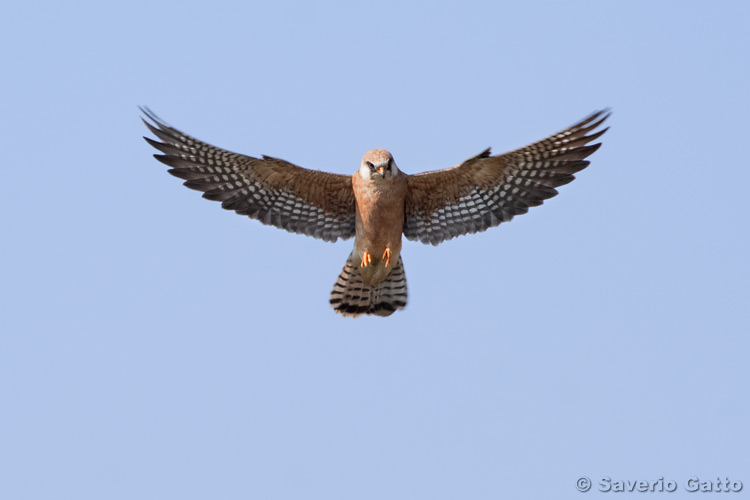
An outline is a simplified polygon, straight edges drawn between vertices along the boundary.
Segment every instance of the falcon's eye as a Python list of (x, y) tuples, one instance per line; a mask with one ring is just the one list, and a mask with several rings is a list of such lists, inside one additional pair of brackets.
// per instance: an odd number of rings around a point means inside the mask
[(389, 160), (387, 167), (386, 167), (389, 172), (391, 169), (391, 161)]
[(369, 167), (371, 171), (374, 171), (375, 169), (374, 164), (372, 162), (368, 161), (366, 163)]

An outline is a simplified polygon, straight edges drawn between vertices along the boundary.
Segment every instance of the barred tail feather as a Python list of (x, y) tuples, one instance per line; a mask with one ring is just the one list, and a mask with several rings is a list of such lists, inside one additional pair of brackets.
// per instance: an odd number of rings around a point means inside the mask
[(397, 310), (402, 309), (406, 306), (407, 298), (407, 287), (403, 264), (400, 255), (397, 263), (383, 282), (373, 288), (365, 284), (355, 263), (348, 260), (336, 281), (330, 296), (330, 303), (336, 312), (346, 317), (356, 317), (363, 314), (383, 316), (389, 316)]

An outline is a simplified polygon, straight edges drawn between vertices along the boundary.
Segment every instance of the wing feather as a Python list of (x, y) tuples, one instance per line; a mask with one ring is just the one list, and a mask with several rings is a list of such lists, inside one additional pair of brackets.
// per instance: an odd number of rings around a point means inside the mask
[(574, 180), (574, 174), (590, 165), (585, 159), (597, 150), (601, 144), (587, 145), (601, 136), (608, 128), (589, 134), (603, 124), (610, 114), (606, 109), (595, 113), (571, 127), (540, 141), (501, 155), (492, 156), (490, 148), (452, 168), (413, 175), (407, 178), (409, 187), (405, 205), (404, 237), (435, 245), (463, 234), (479, 232), (511, 220), (516, 215), (526, 213), (529, 207), (537, 206), (558, 193), (556, 188)]
[(350, 176), (321, 172), (302, 168), (280, 159), (267, 156), (259, 158), (232, 153), (195, 139), (164, 123), (149, 110), (142, 108), (143, 112), (152, 123), (144, 119), (146, 126), (162, 143), (146, 137), (148, 143), (162, 153), (154, 155), (156, 159), (170, 167), (169, 173), (183, 180), (186, 187), (204, 192), (203, 198), (221, 202), (224, 208), (285, 230), (308, 235), (328, 241), (351, 238), (355, 232), (355, 199)]

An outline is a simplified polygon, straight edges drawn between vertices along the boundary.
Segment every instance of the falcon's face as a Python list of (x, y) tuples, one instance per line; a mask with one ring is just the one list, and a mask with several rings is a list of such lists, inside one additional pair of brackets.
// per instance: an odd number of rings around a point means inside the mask
[(376, 183), (389, 182), (399, 173), (398, 169), (392, 156), (388, 151), (381, 149), (374, 149), (366, 153), (363, 158), (359, 171), (361, 178), (365, 180), (370, 180)]

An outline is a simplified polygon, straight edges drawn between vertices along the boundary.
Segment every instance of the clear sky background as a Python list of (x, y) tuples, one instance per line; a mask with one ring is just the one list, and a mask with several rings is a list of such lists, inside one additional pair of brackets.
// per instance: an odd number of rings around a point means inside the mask
[[(734, 498), (750, 498), (750, 373), (749, 212), (750, 8), (748, 2), (338, 2), (167, 2), (7, 2), (0, 8), (2, 192), (0, 383), (0, 499), (446, 499), (607, 498), (596, 490), (598, 479), (675, 479), (730, 477), (746, 485)], [(605, 106), (612, 107), (611, 127), (590, 166), (552, 200), (502, 226), (433, 247), (405, 241), (403, 255), (411, 293), (408, 308), (388, 318), (341, 319), (328, 307), (328, 293), (351, 248), (351, 241), (332, 244), (285, 232), (233, 214), (182, 186), (152, 156), (136, 105), (147, 105), (171, 124), (203, 140), (234, 151), (277, 156), (306, 167), (351, 174), (368, 148), (388, 148), (406, 173), (450, 167), (490, 146), (500, 153), (542, 138)], [(582, 475), (596, 483), (585, 495), (574, 487)]]

